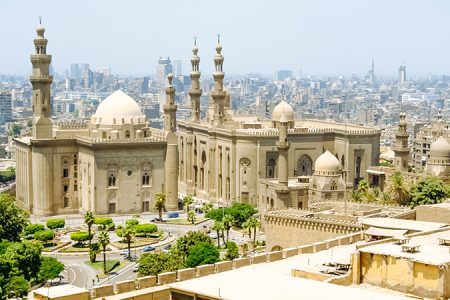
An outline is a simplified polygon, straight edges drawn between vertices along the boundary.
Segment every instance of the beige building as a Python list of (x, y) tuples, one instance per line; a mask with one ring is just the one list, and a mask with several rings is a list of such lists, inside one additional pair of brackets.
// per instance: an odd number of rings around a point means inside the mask
[(121, 91), (117, 91), (101, 102), (88, 124), (73, 123), (53, 124), (51, 117), (50, 88), (52, 77), (49, 73), (50, 55), (46, 54), (47, 39), (44, 38), (44, 28), (39, 25), (35, 41), (36, 53), (31, 56), (33, 71), (30, 80), (33, 86), (33, 135), (29, 137), (22, 137), (15, 140), (17, 167), (16, 186), (16, 197), (37, 215), (52, 215), (93, 211), (98, 214), (147, 212), (154, 209), (154, 198), (156, 193), (164, 191), (167, 197), (166, 208), (169, 210), (178, 208), (176, 127), (174, 97), (174, 89), (171, 83), (172, 77), (168, 75), (169, 85), (166, 89), (165, 122), (165, 130), (159, 130), (148, 127), (145, 117), (136, 101)]
[[(348, 185), (352, 186), (365, 176), (365, 170), (371, 165), (378, 164), (380, 131), (373, 128), (312, 120), (300, 121), (295, 119), (296, 114), (290, 105), (284, 101), (280, 102), (273, 111), (271, 121), (264, 121), (255, 116), (245, 116), (235, 115), (230, 108), (230, 93), (224, 87), (224, 80), (222, 47), (219, 42), (216, 47), (214, 81), (214, 87), (210, 94), (207, 113), (203, 120), (200, 116), (200, 99), (201, 93), (198, 48), (194, 45), (191, 72), (192, 86), (189, 92), (191, 98), (192, 120), (178, 123), (179, 167), (179, 187), (181, 193), (194, 195), (200, 198), (222, 205), (228, 205), (233, 202), (244, 202), (257, 206), (261, 209), (272, 208), (306, 207), (308, 199), (306, 194), (315, 192), (317, 197), (324, 198), (328, 197), (322, 191), (330, 191), (330, 199), (342, 198), (343, 192)], [(315, 170), (314, 162), (325, 152), (327, 161), (333, 156), (332, 171)], [(303, 175), (309, 178), (314, 174), (313, 179), (317, 183), (308, 188), (304, 189)], [(277, 196), (267, 198), (266, 189), (272, 189)], [(268, 178), (263, 184), (259, 181)]]

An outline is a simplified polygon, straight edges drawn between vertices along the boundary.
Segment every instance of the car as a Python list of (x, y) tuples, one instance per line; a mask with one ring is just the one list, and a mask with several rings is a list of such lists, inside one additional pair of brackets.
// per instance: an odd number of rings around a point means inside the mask
[(152, 219), (151, 218), (150, 222), (158, 222), (161, 220), (157, 217)]
[(143, 248), (143, 250), (144, 252), (148, 252), (156, 250), (155, 249), (155, 247), (150, 245), (146, 246)]
[(171, 248), (172, 248), (172, 244), (168, 244), (163, 247), (163, 252), (167, 253), (170, 252)]
[(179, 218), (179, 213), (177, 212), (169, 212), (167, 215), (168, 218)]
[(213, 232), (212, 232), (207, 235), (213, 239), (217, 239), (218, 238), (217, 233)]
[(124, 256), (128, 256), (128, 252), (129, 254), (128, 250), (122, 250), (120, 253), (120, 255)]
[(140, 266), (136, 265), (134, 267), (133, 265), (132, 271), (134, 272), (138, 272), (139, 267)]

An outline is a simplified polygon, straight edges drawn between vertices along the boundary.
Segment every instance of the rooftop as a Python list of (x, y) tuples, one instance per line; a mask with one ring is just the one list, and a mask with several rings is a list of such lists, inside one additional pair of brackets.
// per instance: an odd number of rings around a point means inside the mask
[(447, 226), (447, 224), (430, 222), (409, 220), (389, 218), (366, 218), (361, 222), (365, 225), (389, 229), (401, 229), (415, 231), (427, 231), (436, 230)]
[(56, 298), (73, 295), (75, 294), (88, 293), (89, 291), (83, 288), (78, 287), (73, 285), (66, 284), (64, 285), (53, 286), (50, 288), (46, 287), (42, 287), (33, 291), (33, 293), (41, 295), (50, 298)]

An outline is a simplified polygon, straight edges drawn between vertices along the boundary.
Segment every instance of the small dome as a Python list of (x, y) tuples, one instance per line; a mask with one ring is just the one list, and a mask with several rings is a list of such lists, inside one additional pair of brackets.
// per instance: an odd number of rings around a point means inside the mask
[(450, 145), (447, 141), (446, 139), (441, 136), (436, 141), (431, 144), (430, 149), (430, 158), (450, 158)]
[(322, 174), (329, 174), (333, 173), (334, 174), (340, 172), (340, 164), (338, 159), (331, 153), (328, 150), (318, 157), (315, 163), (315, 173)]
[(118, 90), (109, 96), (101, 102), (97, 109), (95, 114), (91, 116), (91, 120), (95, 120), (95, 123), (103, 125), (107, 125), (122, 124), (122, 118), (124, 119), (124, 123), (129, 124), (129, 123), (136, 124), (144, 121), (145, 117), (142, 113), (140, 108), (137, 102), (129, 96), (122, 91)]
[(285, 101), (283, 100), (275, 107), (272, 113), (272, 121), (283, 122), (287, 122), (294, 121), (294, 111), (292, 107)]

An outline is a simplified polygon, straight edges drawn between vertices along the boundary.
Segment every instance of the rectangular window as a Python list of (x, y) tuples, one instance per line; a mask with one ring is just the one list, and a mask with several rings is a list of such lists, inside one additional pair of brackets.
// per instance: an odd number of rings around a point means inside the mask
[(65, 178), (69, 177), (69, 171), (67, 167), (66, 166), (63, 170), (63, 177)]
[(77, 191), (77, 184), (75, 184), (74, 187), (74, 191)]
[(65, 193), (68, 192), (68, 185), (64, 185), (63, 189)]

